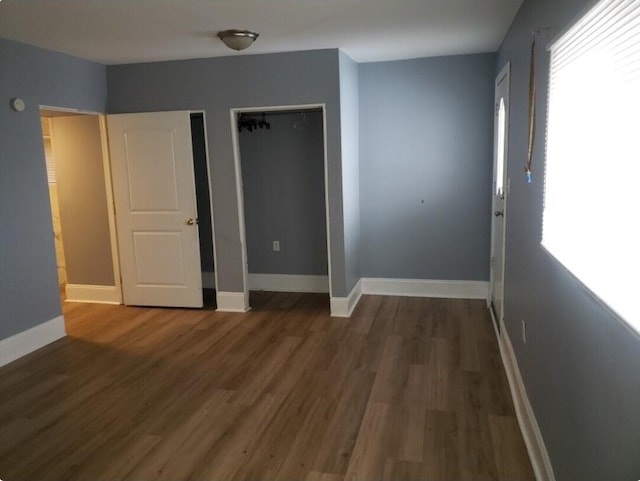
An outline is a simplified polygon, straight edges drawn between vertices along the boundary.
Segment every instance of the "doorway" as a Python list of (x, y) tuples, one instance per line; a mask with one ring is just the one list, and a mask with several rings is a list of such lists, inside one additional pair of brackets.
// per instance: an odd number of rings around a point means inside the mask
[[(41, 106), (42, 135), (50, 194), (50, 204), (53, 223), (52, 227), (56, 252), (61, 299), (67, 301), (122, 304), (123, 300), (121, 269), (116, 230), (115, 201), (112, 188), (112, 170), (108, 152), (106, 116), (101, 114)], [(203, 282), (201, 286), (206, 308), (215, 307), (215, 257), (205, 114), (201, 111), (187, 115), (187, 131), (190, 161), (193, 152), (191, 182), (196, 184), (197, 215), (192, 216), (199, 225), (198, 238), (203, 255), (197, 271)]]
[(45, 107), (40, 107), (42, 134), (50, 198), (50, 204), (61, 300), (68, 301), (121, 304), (120, 276), (115, 237), (113, 202), (110, 187), (110, 173), (106, 142), (106, 126), (103, 115)]
[(500, 334), (504, 313), (504, 292), (505, 258), (507, 201), (509, 193), (509, 178), (507, 172), (509, 116), (510, 64), (508, 63), (497, 76), (495, 84), (494, 137), (494, 156), (492, 198), (492, 235), (491, 250), (489, 306), (496, 330)]
[(250, 308), (249, 291), (309, 292), (331, 293), (331, 282), (328, 215), (327, 202), (327, 170), (325, 117), (324, 104), (277, 107), (232, 109), (231, 116), (238, 196), (240, 234), (242, 246), (245, 307)]

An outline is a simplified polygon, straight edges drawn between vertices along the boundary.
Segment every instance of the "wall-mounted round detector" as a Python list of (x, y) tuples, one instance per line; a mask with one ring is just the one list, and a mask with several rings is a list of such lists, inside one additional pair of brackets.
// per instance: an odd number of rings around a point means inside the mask
[(24, 111), (25, 107), (25, 104), (22, 98), (14, 98), (12, 99), (11, 100), (11, 106), (15, 111), (20, 112)]

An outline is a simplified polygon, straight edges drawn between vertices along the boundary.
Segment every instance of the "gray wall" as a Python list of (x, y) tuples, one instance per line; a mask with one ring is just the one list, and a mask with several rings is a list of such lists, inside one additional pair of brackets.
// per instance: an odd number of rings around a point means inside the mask
[[(39, 108), (39, 104), (102, 112), (106, 109), (107, 93), (105, 66), (14, 42), (0, 39), (0, 184), (0, 340), (56, 317), (61, 314), (56, 268)], [(12, 97), (23, 97), (27, 109), (20, 114), (10, 109), (9, 104)]]
[(369, 277), (462, 280), (488, 280), (489, 274), (492, 157), (494, 53), (365, 64), (359, 65), (360, 106), (360, 161), (362, 248), (362, 276)]
[[(629, 331), (613, 313), (590, 296), (580, 283), (540, 247), (542, 214), (544, 167), (544, 140), (549, 57), (545, 47), (553, 35), (565, 26), (589, 4), (588, 0), (525, 1), (510, 29), (499, 52), (498, 70), (507, 62), (511, 61), (511, 96), (508, 169), (511, 180), (511, 193), (508, 204), (505, 291), (505, 323), (514, 347), (520, 369), (558, 481), (637, 480), (640, 474), (640, 339)], [(527, 150), (529, 55), (532, 31), (542, 27), (554, 27), (550, 33), (538, 35), (536, 60), (538, 121), (532, 184), (524, 183), (523, 165)], [(522, 319), (527, 320), (527, 344), (520, 341), (520, 324)]]
[(360, 127), (359, 110), (358, 66), (352, 59), (341, 51), (339, 58), (341, 133), (342, 172), (344, 239), (344, 256), (347, 292), (350, 292), (361, 277), (360, 255), (361, 239), (360, 196), (360, 165), (359, 132)]
[(102, 146), (99, 121), (97, 116), (61, 116), (52, 119), (52, 143), (56, 169), (56, 177), (61, 226), (67, 273), (68, 284), (114, 286), (114, 277), (102, 151)]
[(255, 55), (114, 66), (107, 67), (109, 94), (109, 112), (116, 113), (189, 109), (206, 111), (211, 170), (216, 238), (218, 291), (241, 292), (243, 288), (242, 248), (240, 242), (230, 116), (231, 108), (325, 103), (328, 168), (332, 284), (333, 296), (346, 296), (342, 210), (342, 193), (340, 111), (338, 49), (265, 55)]
[[(267, 113), (264, 118), (270, 123), (270, 129), (243, 130), (239, 135), (243, 185), (245, 221), (248, 256), (248, 269), (250, 273), (327, 275), (328, 263), (326, 233), (323, 123), (322, 112), (316, 111), (303, 113)], [(271, 245), (274, 240), (280, 241), (280, 252), (274, 252)]]

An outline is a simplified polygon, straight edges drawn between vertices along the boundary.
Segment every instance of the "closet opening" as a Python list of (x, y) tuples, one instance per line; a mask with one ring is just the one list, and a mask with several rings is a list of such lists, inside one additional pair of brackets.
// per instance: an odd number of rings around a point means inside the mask
[(238, 196), (240, 235), (243, 248), (243, 275), (246, 307), (250, 307), (250, 296), (263, 295), (259, 292), (306, 292), (330, 294), (331, 284), (326, 172), (327, 168), (324, 105), (302, 105), (298, 106), (232, 109), (231, 114)]

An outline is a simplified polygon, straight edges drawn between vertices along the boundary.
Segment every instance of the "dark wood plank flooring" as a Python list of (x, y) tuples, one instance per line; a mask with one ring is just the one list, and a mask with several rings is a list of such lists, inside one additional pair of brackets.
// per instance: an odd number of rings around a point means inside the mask
[(328, 296), (312, 294), (252, 293), (253, 310), (247, 314), (219, 313), (212, 310), (161, 309), (67, 303), (63, 306), (69, 336), (0, 369), (0, 478), (5, 481), (108, 480), (260, 480), (265, 479), (325, 481), (348, 480), (517, 481), (534, 479), (515, 415), (489, 314), (483, 301), (364, 296), (351, 319), (329, 318)]

